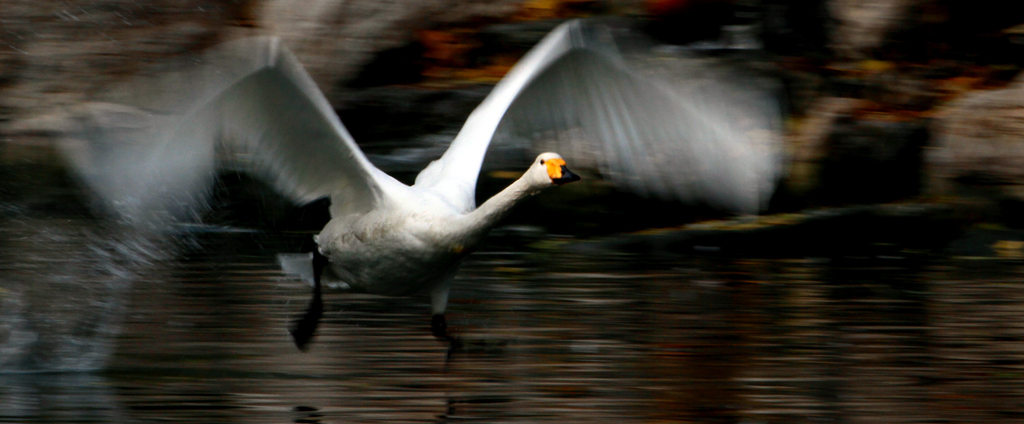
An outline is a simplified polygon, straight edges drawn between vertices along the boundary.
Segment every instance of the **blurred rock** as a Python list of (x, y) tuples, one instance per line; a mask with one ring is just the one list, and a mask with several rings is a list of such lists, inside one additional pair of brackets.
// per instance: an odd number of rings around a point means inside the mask
[(875, 58), (926, 63), (941, 60), (969, 61), (981, 64), (1011, 64), (1019, 67), (1024, 64), (1024, 45), (1016, 42), (1011, 28), (1021, 23), (1021, 17), (1024, 12), (1024, 3), (1017, 1), (989, 0), (898, 0), (890, 3), (903, 5), (903, 12), (889, 18), (888, 22), (897, 21), (894, 25), (889, 25), (882, 37), (882, 42), (873, 52)]
[(911, 5), (921, 2), (919, 0), (832, 0), (829, 4), (829, 9), (836, 22), (830, 38), (830, 45), (840, 57), (858, 59), (872, 56), (871, 51), (881, 46), (887, 34), (902, 23), (907, 15)]
[(822, 160), (818, 197), (830, 203), (880, 203), (909, 198), (918, 195), (921, 190), (922, 148), (927, 144), (929, 136), (926, 121), (919, 119), (905, 119), (889, 114), (864, 114), (840, 117), (836, 121), (827, 142), (827, 156)]
[(844, 98), (822, 98), (815, 102), (792, 140), (793, 162), (788, 187), (795, 193), (828, 203), (877, 203), (912, 197), (919, 194), (921, 186), (922, 149), (927, 143), (929, 136), (925, 121), (910, 114), (901, 114), (896, 111), (878, 110), (879, 104), (865, 100)]
[(313, 3), (291, 0), (240, 0), (232, 1), (192, 0), (161, 0), (146, 2), (127, 0), (96, 0), (72, 3), (60, 3), (13, 0), (4, 3), (0, 16), (4, 30), (0, 37), (0, 131), (4, 122), (30, 119), (59, 107), (82, 102), (154, 64), (179, 55), (200, 50), (228, 39), (261, 34), (280, 35), (328, 95), (352, 78), (379, 53), (408, 44), (415, 38), (417, 30), (478, 20), (501, 20), (519, 11), (522, 0), (500, 0), (465, 2), (445, 0), (385, 2), (328, 0)]
[[(848, 255), (865, 256), (902, 256), (909, 253), (906, 249), (918, 249), (922, 252), (941, 249), (959, 235), (959, 218), (951, 206), (939, 204), (917, 203), (892, 203), (884, 204), (808, 209), (798, 213), (779, 214), (756, 217), (749, 216), (693, 223), (678, 227), (614, 235), (570, 242), (573, 250), (593, 253), (604, 252), (628, 252), (654, 256), (668, 254), (745, 257), (839, 257)], [(560, 246), (561, 251), (570, 250)]]
[[(391, 85), (347, 90), (336, 97), (339, 116), (355, 139), (362, 143), (371, 143), (391, 141), (406, 141), (428, 134), (444, 131), (456, 133), (473, 109), (490, 93), (491, 85), (466, 84), (449, 88), (429, 89), (415, 87)], [(366, 150), (373, 151), (371, 146)]]
[(927, 156), (929, 189), (934, 193), (945, 194), (961, 194), (970, 186), (981, 189), (981, 193), (998, 197), (1009, 197), (1024, 201), (1024, 76), (1020, 76), (1006, 88), (986, 91), (980, 91), (965, 95), (949, 103), (938, 111), (932, 130), (936, 137), (933, 147)]
[(828, 6), (828, 0), (761, 0), (761, 7), (763, 16), (759, 18), (762, 29), (762, 36), (765, 49), (773, 53), (784, 55), (817, 58), (828, 56), (828, 24), (830, 20)]
[(868, 102), (859, 99), (832, 97), (825, 97), (813, 101), (807, 108), (808, 113), (791, 138), (792, 159), (791, 174), (788, 180), (790, 189), (797, 193), (805, 193), (818, 185), (818, 166), (827, 154), (827, 142), (836, 120), (841, 116), (848, 115), (854, 110), (863, 106)]
[(74, 104), (107, 85), (134, 73), (151, 63), (216, 43), (223, 30), (243, 14), (247, 2), (218, 2), (206, 0), (160, 0), (145, 2), (126, 0), (96, 0), (70, 3), (12, 0), (4, 2), (0, 15), (4, 30), (0, 35), (0, 123), (30, 117), (47, 112), (58, 106)]
[(394, 2), (381, 2), (370, 0), (354, 1), (319, 1), (312, 8), (305, 0), (267, 0), (258, 7), (256, 13), (258, 25), (273, 34), (281, 36), (325, 92), (335, 88), (338, 81), (345, 81), (355, 76), (361, 67), (371, 62), (377, 53), (406, 45), (415, 38), (417, 31), (474, 20), (497, 20), (510, 16), (519, 10), (523, 0), (497, 0), (468, 2), (453, 0), (409, 0)]
[(536, 45), (543, 37), (560, 24), (563, 20), (540, 20), (534, 21), (500, 23), (487, 26), (481, 29), (482, 48), (494, 50), (519, 50), (524, 52)]
[(704, 40), (717, 40), (722, 37), (723, 26), (737, 23), (736, 10), (740, 7), (737, 2), (726, 0), (653, 0), (647, 2), (648, 11), (652, 18), (647, 27), (648, 32), (662, 40), (674, 44), (684, 44)]

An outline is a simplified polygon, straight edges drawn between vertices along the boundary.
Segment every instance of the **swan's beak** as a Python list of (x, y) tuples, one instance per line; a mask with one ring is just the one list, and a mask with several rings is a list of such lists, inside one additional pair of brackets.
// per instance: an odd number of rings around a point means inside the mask
[(571, 172), (567, 167), (564, 160), (560, 159), (552, 159), (547, 161), (546, 165), (549, 176), (551, 179), (553, 184), (560, 185), (580, 180), (579, 176)]
[(581, 178), (577, 175), (569, 171), (567, 167), (563, 165), (560, 170), (562, 176), (559, 178), (552, 179), (552, 182), (557, 185), (561, 185), (572, 182), (579, 181)]

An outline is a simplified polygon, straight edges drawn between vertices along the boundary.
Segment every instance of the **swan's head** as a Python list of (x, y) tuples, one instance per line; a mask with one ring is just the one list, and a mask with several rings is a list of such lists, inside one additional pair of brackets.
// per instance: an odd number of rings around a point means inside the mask
[(573, 173), (567, 168), (565, 160), (561, 156), (556, 153), (549, 152), (540, 154), (536, 159), (527, 172), (531, 178), (538, 186), (543, 187), (554, 185), (561, 185), (580, 180), (579, 176)]

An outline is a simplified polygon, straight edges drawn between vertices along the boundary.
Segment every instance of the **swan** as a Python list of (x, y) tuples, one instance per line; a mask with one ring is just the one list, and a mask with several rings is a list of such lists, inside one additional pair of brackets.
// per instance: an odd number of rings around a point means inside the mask
[[(320, 289), (322, 281), (337, 281), (359, 291), (385, 295), (430, 294), (433, 334), (445, 337), (444, 315), (453, 279), (461, 262), (517, 203), (543, 190), (579, 180), (566, 163), (574, 156), (590, 162), (607, 178), (642, 193), (683, 200), (698, 199), (739, 212), (756, 212), (770, 195), (781, 168), (777, 136), (778, 110), (764, 90), (755, 90), (697, 62), (688, 76), (656, 63), (639, 71), (625, 44), (615, 40), (614, 27), (598, 21), (572, 20), (559, 25), (510, 70), (469, 117), (444, 154), (420, 172), (412, 185), (403, 184), (371, 164), (344, 127), (328, 101), (291, 52), (276, 37), (255, 37), (225, 43), (197, 57), (143, 76), (76, 114), (79, 128), (62, 143), (63, 152), (106, 210), (139, 226), (154, 226), (193, 215), (206, 199), (216, 168), (231, 165), (262, 175), (278, 190), (300, 204), (329, 196), (331, 219), (315, 238), (318, 248), (312, 253), (314, 300), (292, 333), (300, 349), (310, 340), (322, 309)], [(571, 152), (568, 158), (548, 151), (536, 157), (517, 181), (478, 206), (474, 195), (478, 176), (491, 140), (519, 141), (531, 136)]]

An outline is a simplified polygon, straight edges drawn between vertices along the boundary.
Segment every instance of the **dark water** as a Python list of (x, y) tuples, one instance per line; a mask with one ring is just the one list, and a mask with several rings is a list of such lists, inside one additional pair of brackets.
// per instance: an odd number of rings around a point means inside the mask
[[(302, 354), (291, 343), (286, 328), (305, 307), (309, 287), (280, 275), (274, 254), (297, 245), (307, 234), (248, 232), (191, 234), (191, 247), (175, 257), (139, 268), (126, 294), (107, 369), (91, 372), (20, 373), (0, 375), (0, 422), (730, 422), (763, 423), (824, 422), (1012, 422), (1024, 418), (1024, 273), (1020, 262), (992, 259), (955, 259), (909, 252), (906, 256), (778, 259), (747, 259), (683, 256), (652, 259), (622, 252), (575, 253), (571, 243), (551, 243), (549, 237), (497, 235), (488, 249), (473, 256), (459, 275), (448, 314), (453, 330), (465, 343), (446, 360), (447, 346), (430, 336), (427, 300), (327, 292), (325, 318), (311, 351)], [(77, 300), (54, 290), (52, 303), (73, 303)], [(65, 321), (83, 312), (63, 311)]]
[[(392, 298), (327, 291), (325, 318), (309, 353), (296, 350), (286, 330), (307, 306), (309, 286), (280, 274), (276, 254), (301, 251), (311, 233), (237, 230), (245, 226), (183, 228), (177, 235), (153, 238), (90, 216), (80, 192), (58, 172), (40, 172), (36, 163), (7, 166), (0, 184), (0, 392), (0, 422), (30, 423), (217, 422), (464, 422), (935, 423), (1024, 422), (1024, 268), (1018, 244), (1004, 245), (1005, 258), (952, 256), (942, 248), (860, 240), (868, 248), (813, 246), (770, 258), (742, 258), (713, 252), (680, 255), (635, 249), (642, 235), (625, 244), (580, 244), (576, 238), (519, 228), (498, 229), (484, 250), (472, 255), (458, 276), (448, 311), (449, 324), (464, 346), (455, 350), (430, 335), (427, 299)], [(849, 243), (850, 230), (841, 237), (804, 238), (843, 247)], [(966, 241), (986, 247), (1001, 240), (998, 232)]]

